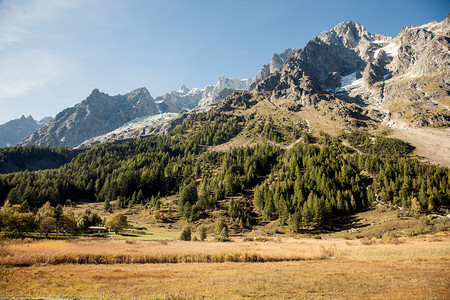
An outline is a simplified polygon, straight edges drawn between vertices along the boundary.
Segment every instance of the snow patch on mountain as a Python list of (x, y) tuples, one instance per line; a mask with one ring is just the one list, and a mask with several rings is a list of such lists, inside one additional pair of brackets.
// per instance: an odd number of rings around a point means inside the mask
[(364, 81), (362, 77), (358, 79), (356, 78), (358, 73), (354, 72), (350, 74), (342, 77), (341, 80), (341, 87), (336, 88), (335, 91), (336, 93), (341, 92), (347, 92), (360, 87), (363, 85)]

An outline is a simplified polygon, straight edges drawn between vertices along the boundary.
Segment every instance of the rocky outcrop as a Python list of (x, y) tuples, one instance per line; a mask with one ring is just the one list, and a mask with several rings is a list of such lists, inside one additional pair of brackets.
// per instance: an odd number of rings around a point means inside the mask
[(93, 91), (90, 96), (80, 103), (59, 113), (53, 120), (21, 141), (19, 145), (63, 145), (71, 147), (86, 146), (121, 139), (127, 139), (149, 134), (155, 130), (153, 124), (173, 117), (180, 112), (189, 111), (195, 108), (217, 104), (227, 96), (236, 91), (248, 90), (251, 80), (230, 79), (222, 76), (215, 85), (208, 86), (203, 89), (190, 89), (183, 85), (177, 90), (153, 99), (145, 88), (138, 89), (125, 95), (110, 96), (97, 90)]
[(0, 148), (7, 147), (15, 145), (34, 131), (43, 125), (49, 122), (50, 117), (37, 121), (31, 116), (27, 117), (23, 116), (18, 119), (12, 120), (0, 126)]
[(252, 85), (254, 85), (264, 79), (268, 77), (272, 74), (280, 70), (288, 59), (298, 50), (289, 48), (285, 50), (280, 54), (274, 53), (271, 60), (269, 64), (266, 64), (262, 66), (257, 76), (256, 76)]
[(116, 140), (122, 140), (134, 138), (141, 136), (148, 135), (153, 132), (155, 127), (159, 126), (154, 124), (156, 124), (169, 122), (171, 119), (175, 118), (180, 114), (174, 113), (161, 113), (163, 114), (152, 115), (154, 116), (144, 117), (138, 118), (129, 122), (114, 130), (103, 135), (96, 136), (85, 141), (78, 146), (82, 147), (91, 146), (97, 144), (99, 144)]
[(84, 141), (95, 136), (101, 135), (111, 131), (136, 118), (151, 115), (158, 114), (158, 109), (153, 99), (145, 87), (124, 95), (111, 96), (96, 89), (84, 100), (80, 103), (59, 113), (54, 119), (34, 132), (18, 144), (23, 145), (51, 145), (55, 146), (62, 145), (73, 147), (77, 146)]

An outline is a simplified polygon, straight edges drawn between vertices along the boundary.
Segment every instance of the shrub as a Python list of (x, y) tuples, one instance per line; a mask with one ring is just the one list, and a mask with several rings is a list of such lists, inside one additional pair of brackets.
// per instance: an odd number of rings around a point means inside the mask
[(182, 231), (180, 235), (180, 240), (185, 241), (190, 241), (191, 239), (191, 230), (189, 226), (186, 226)]
[(205, 226), (203, 225), (201, 225), (198, 229), (200, 237), (200, 240), (203, 241), (207, 238), (207, 230)]
[(215, 225), (215, 231), (216, 235), (220, 235), (222, 231), (223, 228), (227, 226), (225, 222), (221, 220), (219, 220)]
[(215, 227), (216, 239), (216, 240), (221, 241), (229, 241), (229, 236), (228, 227), (226, 223), (224, 221), (220, 220), (216, 223)]

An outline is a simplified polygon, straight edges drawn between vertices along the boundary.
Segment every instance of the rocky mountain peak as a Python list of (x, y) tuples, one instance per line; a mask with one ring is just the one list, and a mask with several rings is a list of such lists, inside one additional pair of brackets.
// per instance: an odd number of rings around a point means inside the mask
[[(449, 120), (448, 95), (446, 91), (450, 90), (449, 76), (450, 54), (450, 16), (441, 22), (433, 22), (420, 26), (404, 27), (395, 38), (369, 33), (361, 24), (354, 22), (343, 22), (328, 31), (323, 32), (316, 38), (312, 40), (302, 49), (294, 53), (284, 64), (281, 69), (256, 83), (251, 87), (258, 91), (272, 92), (272, 97), (290, 99), (302, 105), (314, 105), (322, 99), (338, 99), (358, 104), (364, 107), (374, 107), (378, 110), (384, 112), (402, 107), (399, 115), (406, 114), (408, 109), (417, 112), (413, 118), (421, 118), (425, 117), (418, 103), (427, 103), (427, 111), (434, 111), (430, 115), (436, 115), (433, 120), (425, 120), (420, 124), (435, 124), (437, 119), (442, 121)], [(398, 105), (399, 99), (403, 99), (402, 105)], [(409, 115), (415, 114), (408, 111)]]
[(184, 94), (189, 92), (191, 90), (188, 88), (183, 84), (182, 85), (178, 90), (178, 92)]
[(104, 94), (97, 89), (94, 89), (88, 97), (92, 96), (93, 97), (100, 96), (98, 95)]
[(134, 103), (148, 103), (148, 102), (152, 103), (155, 101), (154, 100), (151, 96), (148, 90), (145, 87), (143, 88), (136, 89), (126, 95), (127, 102), (128, 101)]
[(297, 50), (298, 49), (293, 49), (289, 48), (280, 53), (281, 54), (275, 53), (273, 54), (270, 63), (262, 66), (259, 72), (255, 78), (250, 88), (254, 88), (258, 82), (268, 77), (281, 69), (286, 62)]
[(142, 97), (152, 97), (147, 89), (148, 88), (143, 87), (134, 90), (128, 94), (129, 96), (129, 98)]

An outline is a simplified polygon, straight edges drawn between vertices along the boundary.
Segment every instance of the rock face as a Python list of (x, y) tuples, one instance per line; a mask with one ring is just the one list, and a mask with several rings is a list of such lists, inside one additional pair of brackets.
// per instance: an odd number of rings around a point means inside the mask
[(32, 116), (27, 117), (23, 116), (18, 119), (12, 120), (0, 126), (0, 148), (14, 146), (24, 138), (43, 125), (49, 122), (51, 118), (49, 117), (43, 119), (39, 121), (34, 120)]
[(296, 101), (301, 105), (311, 105), (323, 99), (338, 98), (380, 111), (385, 116), (395, 113), (418, 125), (428, 123), (421, 116), (432, 116), (429, 121), (435, 120), (450, 121), (449, 112), (450, 97), (448, 92), (450, 88), (450, 15), (441, 22), (432, 22), (426, 25), (404, 27), (395, 38), (370, 33), (360, 24), (353, 22), (342, 22), (329, 31), (323, 32), (317, 37), (309, 42), (304, 48), (296, 51), (279, 70), (272, 72), (266, 77), (268, 67), (263, 67), (258, 75), (252, 88), (257, 91), (270, 91), (273, 98), (286, 98)]
[(280, 70), (288, 59), (298, 50), (289, 48), (285, 50), (280, 54), (274, 53), (271, 60), (269, 64), (266, 64), (262, 66), (258, 74), (255, 78), (254, 80), (254, 84), (268, 77), (272, 74)]
[(107, 133), (136, 118), (146, 116), (157, 114), (158, 110), (153, 98), (145, 88), (141, 88), (125, 95), (110, 96), (95, 89), (89, 97), (73, 107), (65, 109), (61, 112), (51, 121), (34, 132), (18, 144), (22, 145), (63, 145), (71, 147), (77, 146), (89, 138)]
[(105, 134), (96, 136), (81, 143), (80, 146), (87, 146), (117, 140), (135, 138), (141, 136), (152, 134), (166, 133), (187, 116), (184, 112), (193, 110), (193, 113), (206, 110), (211, 106), (220, 102), (228, 96), (237, 91), (243, 91), (248, 90), (252, 81), (251, 79), (242, 80), (238, 79), (231, 79), (221, 76), (215, 85), (209, 85), (203, 89), (194, 88), (190, 89), (183, 85), (179, 90), (168, 93), (155, 99), (160, 114), (147, 117), (143, 117), (123, 125), (116, 129)]

